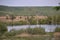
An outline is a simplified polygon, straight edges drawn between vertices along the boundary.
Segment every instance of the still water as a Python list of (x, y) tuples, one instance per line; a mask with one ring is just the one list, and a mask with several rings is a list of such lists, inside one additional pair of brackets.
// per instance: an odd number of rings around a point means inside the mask
[(31, 27), (29, 28), (41, 27), (45, 29), (45, 32), (54, 32), (54, 31), (56, 27), (60, 27), (60, 25), (19, 25), (17, 26), (7, 26), (8, 32), (12, 30), (12, 29), (16, 30), (25, 29)]

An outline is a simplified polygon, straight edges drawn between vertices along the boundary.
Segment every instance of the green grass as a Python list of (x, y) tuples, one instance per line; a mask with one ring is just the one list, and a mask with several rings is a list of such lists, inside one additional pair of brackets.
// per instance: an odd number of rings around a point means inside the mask
[[(48, 6), (42, 7), (16, 7), (4, 6), (0, 6), (0, 15), (12, 14), (17, 15), (28, 15), (26, 16), (31, 15), (37, 15), (35, 14), (42, 15), (59, 15), (60, 14), (60, 10), (58, 11), (55, 10), (54, 7), (48, 7), (50, 6), (46, 7)], [(1, 13), (1, 11), (2, 11), (2, 12)]]
[(42, 36), (38, 37), (11, 37), (7, 38), (9, 37), (5, 38), (2, 38), (2, 40), (49, 40), (49, 37), (47, 36)]
[[(41, 35), (45, 35), (46, 34), (45, 29), (37, 27), (35, 28), (30, 28), (18, 30), (13, 30), (15, 29), (11, 30), (11, 32), (8, 32), (4, 34), (7, 36), (13, 36), (18, 35), (24, 33), (30, 34), (33, 35), (38, 35), (36, 34)], [(12, 31), (13, 31), (14, 32), (12, 32)]]

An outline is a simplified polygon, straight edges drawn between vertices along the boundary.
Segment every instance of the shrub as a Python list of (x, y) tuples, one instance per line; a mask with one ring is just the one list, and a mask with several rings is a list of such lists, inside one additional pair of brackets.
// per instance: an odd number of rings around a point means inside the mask
[(3, 35), (7, 30), (7, 28), (5, 24), (1, 22), (0, 23), (0, 35)]
[(27, 33), (32, 34), (45, 34), (45, 29), (44, 29), (40, 27), (41, 28), (35, 27), (37, 28), (29, 28), (27, 29)]
[(45, 33), (45, 29), (44, 29), (40, 27), (41, 28), (37, 27), (35, 28), (30, 28), (18, 30), (11, 30), (11, 31), (6, 33), (5, 35), (8, 36), (13, 36), (23, 33), (29, 33), (27, 34), (38, 35), (36, 34), (40, 35), (44, 35)]
[(55, 32), (60, 32), (60, 28), (58, 26), (55, 30)]

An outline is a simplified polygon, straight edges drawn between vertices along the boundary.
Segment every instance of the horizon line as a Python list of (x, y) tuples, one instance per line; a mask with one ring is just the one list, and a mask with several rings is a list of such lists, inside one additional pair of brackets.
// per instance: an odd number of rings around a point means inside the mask
[(12, 5), (14, 6), (10, 5), (0, 5), (1, 6), (6, 6), (17, 7), (45, 7), (43, 6), (47, 7), (51, 7), (49, 6), (53, 7), (56, 6), (60, 6), (60, 5), (56, 5), (50, 6), (52, 5), (45, 5), (47, 6), (43, 5)]

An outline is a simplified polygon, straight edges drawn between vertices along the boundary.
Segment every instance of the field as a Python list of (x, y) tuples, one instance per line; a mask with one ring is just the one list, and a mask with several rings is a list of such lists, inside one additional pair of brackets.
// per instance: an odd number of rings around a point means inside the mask
[[(11, 25), (10, 26), (14, 26), (14, 25), (26, 25), (26, 24), (29, 24), (29, 25), (36, 25), (36, 24), (48, 24), (48, 25), (52, 25), (53, 24), (53, 25), (59, 24), (60, 25), (60, 10), (57, 11), (54, 9), (54, 7), (51, 6), (50, 8), (49, 6), (45, 6), (45, 7), (14, 7), (14, 6), (3, 6), (3, 5), (0, 5), (0, 16), (6, 16), (9, 15), (11, 17), (11, 20), (12, 22), (3, 22), (2, 21), (0, 22), (0, 40), (60, 40), (60, 35), (59, 35), (60, 33), (58, 35), (54, 35), (55, 32), (60, 32), (60, 28), (56, 28), (54, 32), (45, 32), (45, 29), (40, 27), (36, 27), (36, 28), (30, 28), (30, 27), (26, 29), (16, 30), (13, 29), (9, 33), (7, 29), (7, 26)], [(15, 16), (36, 16), (37, 14), (38, 16), (47, 16), (48, 18), (47, 19), (33, 20), (34, 17), (31, 17), (31, 18), (27, 17), (27, 20), (29, 22), (19, 21), (15, 23), (13, 20), (14, 20)], [(26, 33), (25, 35), (24, 33)], [(7, 19), (8, 19), (8, 16)], [(54, 37), (57, 36), (57, 37)], [(55, 39), (55, 38), (57, 38)], [(58, 38), (58, 39), (57, 39)]]
[(41, 37), (15, 37), (5, 38), (2, 40), (49, 40), (49, 37), (43, 37), (39, 36)]
[(48, 16), (53, 15), (60, 15), (60, 10), (58, 11), (55, 10), (54, 7), (47, 6), (43, 7), (16, 7), (8, 6), (4, 6), (0, 5), (0, 17), (1, 15), (5, 15), (9, 14), (10, 16), (10, 14), (17, 15), (22, 15), (20, 16), (24, 15), (28, 15), (26, 16), (31, 15), (50, 15)]

